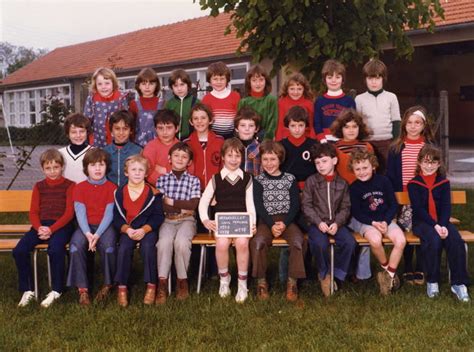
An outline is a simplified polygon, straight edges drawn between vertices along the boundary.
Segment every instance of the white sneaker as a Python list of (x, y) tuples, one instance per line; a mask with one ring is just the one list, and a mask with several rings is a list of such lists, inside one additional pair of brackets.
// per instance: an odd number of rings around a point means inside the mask
[(242, 303), (246, 300), (248, 296), (247, 281), (245, 280), (238, 280), (238, 289), (235, 299), (237, 303)]
[(231, 293), (230, 289), (231, 275), (227, 275), (226, 277), (221, 277), (220, 279), (220, 283), (219, 294), (221, 298), (223, 298), (228, 297)]
[(41, 302), (41, 306), (45, 308), (47, 308), (62, 295), (60, 293), (56, 291), (52, 291), (48, 293), (45, 299)]
[(37, 300), (33, 291), (25, 291), (23, 294), (21, 299), (18, 305), (18, 307), (24, 307), (31, 303), (33, 300)]
[(469, 302), (470, 300), (469, 293), (468, 295), (467, 287), (463, 284), (459, 285), (453, 285), (451, 286), (451, 290), (457, 297), (461, 302)]

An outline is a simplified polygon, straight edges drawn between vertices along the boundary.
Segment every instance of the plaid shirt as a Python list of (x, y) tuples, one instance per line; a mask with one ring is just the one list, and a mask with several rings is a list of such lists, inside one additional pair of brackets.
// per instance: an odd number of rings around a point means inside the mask
[(177, 200), (189, 200), (195, 198), (200, 198), (201, 195), (199, 178), (190, 174), (186, 170), (181, 176), (179, 180), (172, 171), (159, 177), (157, 181), (157, 189), (165, 196), (172, 199)]
[(254, 176), (260, 175), (261, 171), (261, 164), (259, 152), (259, 144), (257, 140), (255, 140), (245, 148), (245, 152), (244, 157), (242, 161), (241, 167), (244, 171), (249, 173)]

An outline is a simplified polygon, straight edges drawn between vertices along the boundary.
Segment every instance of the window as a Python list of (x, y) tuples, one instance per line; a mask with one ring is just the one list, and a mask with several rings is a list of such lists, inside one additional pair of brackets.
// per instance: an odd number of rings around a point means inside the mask
[(8, 108), (9, 122), (11, 126), (31, 126), (42, 120), (41, 111), (46, 97), (53, 95), (62, 98), (67, 107), (71, 105), (71, 89), (70, 85), (59, 85), (57, 86), (53, 86), (30, 89), (11, 91), (6, 91), (4, 97), (5, 97), (4, 106)]

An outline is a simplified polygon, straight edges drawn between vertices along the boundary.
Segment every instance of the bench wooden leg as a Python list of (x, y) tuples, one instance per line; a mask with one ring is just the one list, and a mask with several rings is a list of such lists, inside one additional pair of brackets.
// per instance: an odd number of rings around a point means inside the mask
[(334, 293), (334, 244), (330, 244), (330, 292), (332, 296)]
[(34, 292), (36, 299), (37, 301), (39, 296), (38, 287), (38, 275), (37, 260), (37, 256), (38, 250), (36, 249), (34, 249), (33, 254), (33, 265), (34, 283)]
[(202, 244), (201, 247), (200, 259), (198, 275), (197, 290), (197, 294), (200, 294), (201, 287), (203, 275), (204, 275), (205, 263), (206, 249), (206, 245)]

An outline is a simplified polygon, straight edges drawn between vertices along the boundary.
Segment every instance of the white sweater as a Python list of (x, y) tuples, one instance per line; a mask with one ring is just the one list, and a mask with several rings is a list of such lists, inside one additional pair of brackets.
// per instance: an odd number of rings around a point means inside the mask
[(388, 140), (393, 138), (392, 131), (392, 121), (401, 121), (400, 114), (400, 110), (398, 100), (395, 94), (385, 90), (376, 97), (368, 92), (357, 95), (355, 99), (357, 111), (367, 118), (367, 124), (372, 133), (370, 140)]
[(86, 153), (92, 146), (88, 146), (77, 155), (73, 154), (69, 145), (58, 150), (63, 156), (65, 163), (63, 174), (64, 177), (70, 180), (75, 182), (76, 184), (81, 182), (87, 179), (87, 177), (83, 171), (83, 160)]

